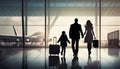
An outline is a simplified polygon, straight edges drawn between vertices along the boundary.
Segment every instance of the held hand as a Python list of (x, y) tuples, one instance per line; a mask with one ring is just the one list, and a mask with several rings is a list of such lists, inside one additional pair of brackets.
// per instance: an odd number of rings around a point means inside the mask
[(82, 38), (84, 38), (84, 35), (82, 35)]
[(67, 42), (70, 44), (70, 41)]
[(69, 43), (70, 45), (70, 42)]

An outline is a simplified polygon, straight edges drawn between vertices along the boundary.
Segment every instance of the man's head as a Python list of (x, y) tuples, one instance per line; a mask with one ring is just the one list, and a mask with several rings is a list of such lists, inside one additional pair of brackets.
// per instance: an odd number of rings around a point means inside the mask
[(75, 23), (78, 23), (78, 18), (75, 18)]

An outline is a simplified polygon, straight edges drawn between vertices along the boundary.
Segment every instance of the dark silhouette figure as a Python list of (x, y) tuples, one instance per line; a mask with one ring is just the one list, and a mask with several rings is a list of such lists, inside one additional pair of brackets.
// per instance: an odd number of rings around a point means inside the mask
[(91, 47), (93, 40), (93, 35), (95, 37), (93, 29), (93, 26), (90, 20), (87, 20), (85, 27), (85, 32), (84, 33), (85, 37), (84, 42), (87, 43), (88, 52), (89, 56), (91, 54), (91, 50), (92, 46)]
[(82, 69), (82, 68), (79, 64), (78, 58), (79, 57), (75, 56), (72, 61), (72, 64), (71, 69)]
[(82, 29), (80, 24), (78, 24), (78, 20), (79, 19), (75, 18), (75, 23), (73, 24), (71, 24), (69, 32), (69, 36), (71, 40), (72, 38), (72, 48), (74, 55), (72, 56), (77, 56), (79, 48), (79, 44), (80, 34), (81, 33), (83, 39), (83, 34)]
[[(70, 44), (70, 41), (69, 41), (67, 36), (65, 32), (66, 31), (62, 31), (62, 34), (57, 42), (58, 43), (59, 41), (62, 48), (61, 52), (62, 53), (60, 54), (65, 56), (67, 44), (68, 41)], [(64, 54), (63, 52), (64, 50)]]
[(59, 65), (58, 69), (67, 69), (67, 67), (66, 58), (64, 57), (62, 57), (61, 60), (62, 63)]

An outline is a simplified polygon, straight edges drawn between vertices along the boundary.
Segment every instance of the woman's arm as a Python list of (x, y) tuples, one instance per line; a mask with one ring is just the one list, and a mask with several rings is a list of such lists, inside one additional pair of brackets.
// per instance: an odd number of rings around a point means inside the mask
[(96, 39), (93, 28), (92, 30), (92, 34), (94, 37)]
[(87, 31), (85, 28), (85, 31), (83, 35), (84, 37)]

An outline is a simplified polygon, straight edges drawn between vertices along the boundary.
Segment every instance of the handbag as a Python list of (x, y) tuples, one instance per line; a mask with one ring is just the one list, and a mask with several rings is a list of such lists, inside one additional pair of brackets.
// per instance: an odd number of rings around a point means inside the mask
[(98, 48), (99, 44), (97, 43), (99, 42), (96, 38), (95, 36), (95, 39), (93, 41), (93, 46), (94, 48)]

